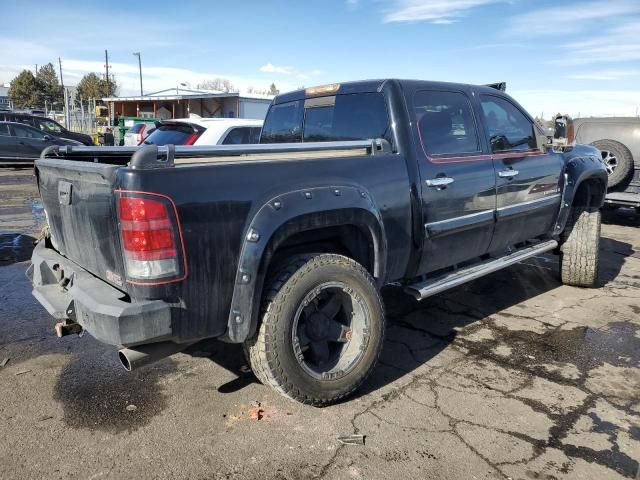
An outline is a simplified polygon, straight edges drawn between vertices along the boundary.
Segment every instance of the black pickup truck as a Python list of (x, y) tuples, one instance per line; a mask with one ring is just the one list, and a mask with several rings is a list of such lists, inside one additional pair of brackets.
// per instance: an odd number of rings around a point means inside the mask
[(129, 370), (171, 354), (207, 337), (243, 344), (252, 369), (263, 383), (298, 401), (321, 406), (335, 402), (353, 392), (374, 368), (383, 343), (385, 324), (380, 288), (391, 282), (404, 284), (408, 293), (420, 300), (545, 251), (558, 252), (563, 283), (591, 287), (597, 280), (600, 212), (607, 186), (607, 173), (597, 148), (578, 145), (554, 152), (542, 131), (522, 107), (502, 91), (491, 87), (421, 81), (383, 80), (329, 85), (278, 95), (268, 111), (259, 145), (199, 147), (147, 146), (136, 148), (50, 147), (35, 164), (35, 171), (50, 233), (34, 249), (30, 271), (35, 297), (56, 318), (59, 335), (84, 329), (103, 342), (120, 346), (119, 357)]

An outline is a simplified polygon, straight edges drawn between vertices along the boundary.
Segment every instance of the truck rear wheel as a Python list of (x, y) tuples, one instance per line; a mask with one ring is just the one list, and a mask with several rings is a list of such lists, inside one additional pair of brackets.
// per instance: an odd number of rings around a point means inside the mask
[(573, 206), (569, 215), (565, 229), (561, 236), (560, 257), (560, 272), (562, 282), (567, 285), (583, 287), (592, 287), (596, 284), (599, 265), (599, 250), (601, 223), (601, 215), (600, 210), (585, 206)]
[(379, 293), (370, 274), (357, 262), (344, 256), (332, 254), (318, 254), (298, 258), (287, 263), (269, 286), (264, 300), (262, 322), (255, 336), (245, 343), (252, 370), (261, 382), (290, 398), (311, 405), (322, 406), (337, 402), (355, 391), (373, 370), (382, 348), (385, 328), (384, 312)]
[(601, 150), (602, 159), (607, 170), (608, 178), (608, 188), (617, 187), (630, 177), (634, 167), (633, 159), (629, 150), (621, 143), (613, 140), (605, 139), (593, 142), (592, 145)]

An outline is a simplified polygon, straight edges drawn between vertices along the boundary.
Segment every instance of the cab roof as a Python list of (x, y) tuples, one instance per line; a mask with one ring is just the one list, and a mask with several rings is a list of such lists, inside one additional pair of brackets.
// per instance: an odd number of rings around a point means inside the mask
[[(492, 92), (503, 91), (505, 84), (498, 83), (487, 85), (477, 85), (446, 82), (418, 80), (404, 79), (376, 79), (372, 80), (368, 80), (345, 82), (297, 90), (278, 95), (274, 99), (274, 104), (278, 104), (307, 98), (316, 96), (327, 95), (380, 92), (386, 82), (395, 82), (405, 89), (410, 90), (414, 90), (418, 88), (437, 88), (461, 90), (466, 90), (473, 87), (476, 91)], [(310, 90), (324, 91), (324, 93), (308, 94)], [(502, 84), (502, 89), (497, 88)]]

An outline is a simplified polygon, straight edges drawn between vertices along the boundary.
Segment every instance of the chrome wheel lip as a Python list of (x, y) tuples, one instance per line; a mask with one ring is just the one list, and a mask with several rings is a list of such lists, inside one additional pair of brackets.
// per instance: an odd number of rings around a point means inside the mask
[(618, 160), (615, 154), (610, 151), (606, 150), (601, 150), (602, 160), (605, 166), (608, 175), (611, 176), (618, 165)]
[[(295, 358), (306, 374), (318, 380), (335, 380), (343, 377), (352, 372), (364, 356), (369, 337), (369, 310), (363, 297), (354, 289), (343, 282), (335, 281), (322, 283), (308, 292), (300, 303), (294, 315), (291, 331), (291, 339)], [(312, 301), (328, 289), (338, 289), (351, 300), (352, 305), (350, 329), (352, 333), (348, 337), (347, 341), (342, 344), (341, 351), (335, 364), (328, 370), (322, 371), (312, 368), (306, 360), (300, 343), (299, 332), (300, 321), (304, 309), (309, 306)], [(359, 323), (354, 326), (354, 322)]]

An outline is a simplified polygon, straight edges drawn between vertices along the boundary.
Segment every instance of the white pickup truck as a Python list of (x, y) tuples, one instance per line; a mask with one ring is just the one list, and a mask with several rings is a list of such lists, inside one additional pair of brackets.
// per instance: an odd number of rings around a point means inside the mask
[(600, 150), (608, 175), (608, 190), (604, 204), (613, 207), (633, 207), (640, 212), (640, 117), (590, 117), (573, 119), (567, 115), (559, 115), (554, 119), (555, 129), (553, 142), (556, 146), (579, 144), (591, 144)]

